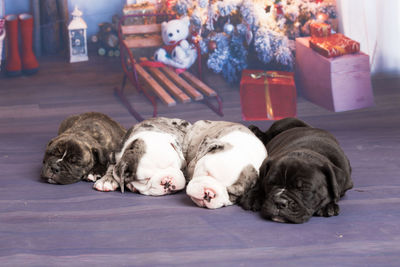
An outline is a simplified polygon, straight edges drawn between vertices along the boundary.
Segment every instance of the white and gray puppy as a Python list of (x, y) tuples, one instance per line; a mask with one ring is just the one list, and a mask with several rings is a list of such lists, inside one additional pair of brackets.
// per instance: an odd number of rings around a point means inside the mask
[(157, 196), (169, 194), (181, 190), (185, 187), (186, 182), (183, 171), (186, 169), (186, 162), (183, 153), (183, 141), (186, 133), (191, 124), (185, 120), (160, 117), (145, 120), (129, 129), (124, 139), (120, 150), (115, 155), (115, 166), (110, 166), (106, 175), (99, 180), (94, 184), (94, 188), (100, 191), (115, 191), (119, 186), (124, 193), (124, 185), (132, 192), (139, 191), (140, 194)]
[(185, 191), (198, 206), (213, 209), (234, 204), (238, 202), (243, 194), (256, 184), (259, 174), (259, 168), (263, 161), (267, 157), (267, 152), (262, 142), (245, 126), (237, 123), (222, 121), (214, 121), (203, 120), (195, 122), (186, 135), (184, 145), (185, 152), (188, 165), (187, 173), (189, 182)]
[(76, 115), (70, 116), (63, 120), (59, 127), (58, 135), (51, 140), (47, 145), (43, 161), (41, 173), (41, 178), (48, 183), (61, 184), (70, 184), (83, 180), (94, 181), (105, 174), (110, 160), (110, 156), (119, 146), (122, 139), (126, 132), (124, 128), (105, 114), (94, 112), (89, 112)]

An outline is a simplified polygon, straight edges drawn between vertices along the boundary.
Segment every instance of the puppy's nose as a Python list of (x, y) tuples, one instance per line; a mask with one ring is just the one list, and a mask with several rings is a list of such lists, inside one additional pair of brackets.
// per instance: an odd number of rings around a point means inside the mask
[(51, 166), (51, 170), (54, 174), (58, 174), (60, 171), (60, 167), (57, 165), (53, 165)]
[(274, 199), (275, 205), (276, 205), (278, 209), (284, 209), (288, 207), (288, 201), (286, 199), (282, 198), (276, 198)]

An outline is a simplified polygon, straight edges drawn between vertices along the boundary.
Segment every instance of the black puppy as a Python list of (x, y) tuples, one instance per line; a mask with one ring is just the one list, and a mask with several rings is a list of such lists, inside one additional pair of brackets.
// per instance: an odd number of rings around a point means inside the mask
[(351, 167), (349, 161), (333, 135), (324, 130), (315, 128), (296, 118), (287, 118), (275, 122), (264, 134), (255, 126), (248, 127), (263, 141), (267, 148), (268, 156), (260, 167), (260, 177), (255, 186), (242, 197), (240, 204), (244, 209), (256, 211), (260, 211), (263, 217), (280, 222), (302, 223), (307, 221), (312, 215), (329, 217), (339, 214), (339, 207), (337, 203), (347, 190), (353, 188), (353, 183), (351, 179)]

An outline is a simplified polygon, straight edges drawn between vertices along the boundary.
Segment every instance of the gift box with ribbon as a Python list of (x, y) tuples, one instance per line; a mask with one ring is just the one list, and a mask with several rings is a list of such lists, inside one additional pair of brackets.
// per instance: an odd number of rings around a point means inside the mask
[(240, 94), (242, 114), (243, 120), (278, 120), (287, 117), (295, 117), (297, 110), (296, 103), (297, 97), (296, 92), (296, 88), (294, 80), (294, 73), (291, 72), (277, 71), (247, 70), (243, 70), (240, 85)]
[[(132, 4), (128, 4), (124, 6), (123, 11), (123, 15), (139, 15), (152, 13), (156, 13), (157, 11), (156, 7), (154, 4), (147, 2), (142, 2), (144, 3)], [(138, 17), (129, 17), (124, 21), (125, 25), (140, 24), (152, 24), (156, 23), (156, 17), (136, 16)]]
[(338, 33), (325, 37), (311, 37), (309, 43), (310, 47), (315, 51), (324, 56), (328, 58), (341, 56), (343, 55), (356, 53), (360, 51), (360, 43), (349, 38), (342, 34)]

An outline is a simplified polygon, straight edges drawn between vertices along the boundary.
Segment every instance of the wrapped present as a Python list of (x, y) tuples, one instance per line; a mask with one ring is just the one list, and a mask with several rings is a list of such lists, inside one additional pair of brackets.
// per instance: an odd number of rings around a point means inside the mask
[(314, 22), (310, 24), (310, 33), (312, 37), (326, 37), (331, 35), (331, 25), (330, 25), (326, 23), (318, 22)]
[[(123, 9), (123, 14), (126, 15), (130, 15), (137, 14), (135, 15), (147, 14), (156, 13), (157, 11), (156, 5), (148, 2), (144, 2), (144, 3), (133, 4), (125, 5)], [(136, 16), (138, 17), (130, 17), (125, 20), (125, 25), (132, 25), (147, 24), (151, 24), (156, 23), (156, 17)]]
[(343, 34), (338, 33), (325, 37), (310, 37), (309, 44), (311, 48), (320, 54), (328, 58), (336, 57), (348, 54), (356, 53), (360, 51), (360, 43), (353, 40), (343, 35)]
[(295, 68), (296, 84), (299, 91), (303, 97), (312, 102), (329, 110), (338, 112), (351, 110), (368, 107), (374, 104), (370, 73), (369, 56), (361, 52), (333, 58), (326, 58), (310, 48), (309, 43), (310, 37), (303, 38), (296, 38), (296, 55)]
[(242, 116), (244, 120), (276, 120), (288, 117), (296, 117), (296, 89), (294, 81), (294, 73), (291, 72), (275, 71), (247, 70), (243, 70), (240, 85), (240, 93)]

